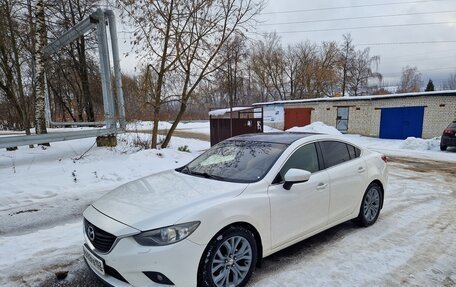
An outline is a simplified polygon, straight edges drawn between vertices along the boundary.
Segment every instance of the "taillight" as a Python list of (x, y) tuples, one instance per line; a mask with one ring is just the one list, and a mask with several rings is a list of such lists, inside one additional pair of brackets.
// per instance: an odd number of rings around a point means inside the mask
[(381, 159), (386, 163), (387, 163), (389, 159), (388, 158), (387, 156), (383, 155), (382, 155)]
[(446, 129), (444, 130), (444, 134), (449, 134), (453, 135), (456, 134), (456, 130)]

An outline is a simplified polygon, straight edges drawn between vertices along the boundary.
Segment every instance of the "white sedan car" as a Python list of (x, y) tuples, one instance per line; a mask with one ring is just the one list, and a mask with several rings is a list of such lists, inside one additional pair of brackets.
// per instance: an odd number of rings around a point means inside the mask
[(263, 258), (326, 229), (354, 218), (362, 226), (372, 225), (377, 219), (382, 207), (387, 178), (386, 157), (358, 146), (342, 137), (302, 133), (243, 134), (217, 144), (188, 164), (178, 169), (159, 173), (125, 184), (93, 203), (84, 211), (84, 256), (91, 269), (105, 282), (114, 286), (238, 286), (245, 286), (259, 261)]

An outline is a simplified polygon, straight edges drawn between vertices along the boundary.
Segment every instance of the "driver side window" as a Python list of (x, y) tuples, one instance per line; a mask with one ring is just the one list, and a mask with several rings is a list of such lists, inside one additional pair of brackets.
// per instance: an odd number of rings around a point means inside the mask
[(314, 143), (312, 143), (301, 147), (294, 152), (284, 165), (280, 171), (277, 175), (273, 183), (280, 183), (284, 182), (284, 176), (288, 170), (293, 168), (306, 170), (312, 173), (319, 171), (319, 166), (317, 152), (316, 147)]

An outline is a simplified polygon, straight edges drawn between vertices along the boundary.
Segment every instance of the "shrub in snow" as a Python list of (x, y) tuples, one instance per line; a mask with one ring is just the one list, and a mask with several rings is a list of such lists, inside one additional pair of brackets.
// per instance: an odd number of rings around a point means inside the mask
[(440, 137), (436, 137), (431, 139), (426, 139), (411, 137), (409, 137), (401, 143), (399, 147), (403, 149), (416, 150), (420, 150), (424, 151), (429, 150), (438, 150), (440, 145)]
[(289, 132), (303, 132), (316, 133), (334, 135), (339, 135), (343, 134), (334, 127), (330, 126), (329, 126), (325, 124), (322, 122), (317, 121), (303, 127), (294, 127), (287, 130)]
[(190, 151), (187, 145), (182, 145), (184, 146), (180, 146), (178, 147), (178, 151), (185, 152), (190, 152)]

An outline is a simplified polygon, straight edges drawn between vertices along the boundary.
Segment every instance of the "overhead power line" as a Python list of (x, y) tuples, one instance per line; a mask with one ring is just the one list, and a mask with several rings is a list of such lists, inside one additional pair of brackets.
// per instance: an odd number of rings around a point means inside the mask
[(420, 41), (400, 42), (385, 42), (369, 43), (365, 43), (355, 44), (355, 46), (373, 46), (392, 45), (406, 45), (425, 44), (430, 44), (449, 43), (456, 43), (456, 40), (447, 40), (443, 41)]
[(308, 20), (292, 22), (269, 23), (265, 24), (261, 24), (258, 26), (270, 26), (281, 25), (302, 24), (306, 23), (327, 22), (338, 21), (353, 20), (364, 19), (379, 18), (396, 17), (403, 16), (424, 15), (438, 14), (455, 13), (456, 11), (456, 10), (452, 11), (447, 11), (425, 12), (410, 13), (392, 14), (378, 15), (368, 16), (350, 17), (340, 18), (324, 19), (312, 20)]
[(277, 33), (285, 34), (294, 33), (300, 33), (321, 32), (330, 31), (351, 30), (367, 29), (380, 28), (389, 28), (396, 27), (417, 26), (437, 25), (448, 24), (456, 24), (456, 22), (452, 21), (450, 22), (439, 22), (421, 23), (401, 24), (385, 25), (363, 26), (351, 27), (339, 28), (317, 29), (306, 30), (290, 31), (277, 31)]
[(456, 54), (452, 53), (451, 55), (440, 56), (436, 57), (432, 56), (422, 57), (400, 57), (388, 58), (385, 60), (381, 60), (381, 64), (389, 63), (408, 62), (418, 62), (416, 61), (423, 62), (434, 61), (442, 59), (449, 60), (447, 59), (455, 58)]
[(381, 6), (388, 6), (395, 5), (412, 4), (425, 3), (434, 2), (449, 1), (453, 1), (451, 0), (423, 0), (419, 1), (414, 1), (392, 2), (384, 3), (370, 4), (366, 4), (347, 6), (330, 7), (318, 8), (305, 9), (293, 10), (284, 11), (264, 12), (260, 15), (279, 14), (293, 13), (310, 12), (315, 11), (334, 10), (352, 8), (372, 7)]

